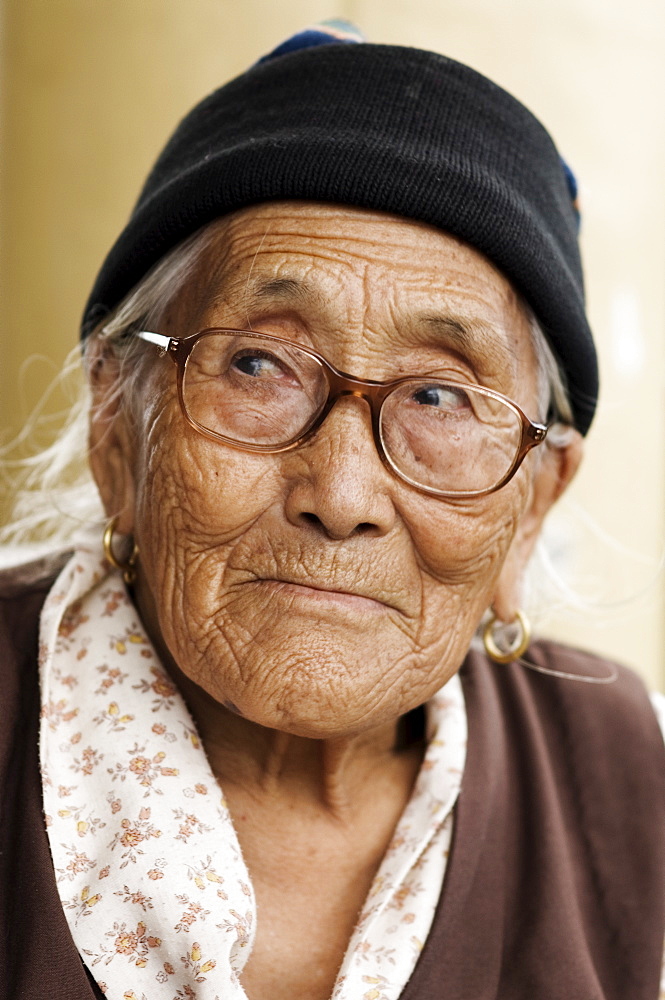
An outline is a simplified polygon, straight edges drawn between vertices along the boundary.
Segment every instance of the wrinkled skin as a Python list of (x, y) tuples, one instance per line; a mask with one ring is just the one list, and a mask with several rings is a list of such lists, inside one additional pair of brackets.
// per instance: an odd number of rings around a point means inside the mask
[[(488, 497), (453, 501), (423, 495), (391, 474), (378, 458), (366, 402), (349, 396), (339, 401), (315, 437), (294, 451), (269, 456), (243, 453), (204, 438), (186, 423), (178, 406), (175, 365), (156, 353), (143, 389), (138, 428), (122, 410), (111, 414), (102, 405), (114, 372), (109, 361), (92, 370), (99, 411), (92, 432), (92, 462), (108, 515), (120, 514), (119, 530), (135, 537), (140, 553), (136, 599), (146, 626), (189, 702), (215, 770), (240, 814), (248, 802), (257, 821), (239, 834), (267, 914), (271, 913), (270, 889), (261, 887), (262, 842), (258, 828), (269, 819), (272, 830), (295, 836), (277, 803), (315, 801), (345, 826), (346, 851), (350, 829), (360, 871), (348, 869), (348, 885), (339, 886), (339, 865), (330, 875), (335, 903), (330, 920), (319, 914), (327, 945), (321, 944), (321, 982), (285, 981), (284, 996), (328, 996), (352, 923), (408, 795), (420, 760), (419, 753), (394, 753), (397, 718), (427, 700), (460, 667), (478, 622), (490, 604), (508, 621), (518, 605), (519, 579), (548, 509), (575, 471), (580, 454), (580, 437), (573, 432), (568, 448), (536, 448), (507, 486)], [(537, 408), (536, 366), (523, 307), (509, 282), (477, 251), (440, 231), (394, 217), (332, 206), (276, 202), (244, 210), (217, 223), (217, 237), (202, 266), (170, 309), (158, 332), (184, 337), (210, 325), (261, 330), (311, 346), (342, 370), (370, 380), (431, 373), (493, 388), (514, 399), (533, 419), (543, 419)], [(264, 950), (258, 941), (246, 984), (260, 996)], [(326, 825), (310, 827), (326, 845), (326, 858), (344, 853)], [(380, 818), (363, 819), (360, 802), (379, 797)], [(297, 945), (282, 940), (279, 953), (282, 964)], [(325, 881), (325, 860), (318, 858), (317, 879)], [(279, 906), (288, 911), (282, 884)], [(307, 947), (317, 947), (310, 927)]]

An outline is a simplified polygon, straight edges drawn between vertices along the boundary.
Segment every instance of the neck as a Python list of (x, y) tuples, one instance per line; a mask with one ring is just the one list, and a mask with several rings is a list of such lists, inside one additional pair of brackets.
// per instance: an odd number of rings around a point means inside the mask
[(353, 735), (339, 735), (325, 739), (308, 738), (265, 727), (237, 714), (215, 700), (171, 663), (170, 670), (184, 697), (195, 721), (214, 774), (227, 795), (234, 797), (234, 790), (242, 790), (244, 796), (268, 802), (288, 801), (299, 807), (323, 812), (343, 822), (351, 820), (356, 812), (363, 809), (368, 788), (385, 776), (393, 780), (401, 776), (410, 789), (422, 758), (422, 734), (417, 723), (405, 726), (400, 720)]

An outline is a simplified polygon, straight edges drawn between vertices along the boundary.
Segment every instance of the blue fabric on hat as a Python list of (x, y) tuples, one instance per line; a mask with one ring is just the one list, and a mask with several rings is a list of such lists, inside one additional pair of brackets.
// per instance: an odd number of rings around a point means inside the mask
[(301, 31), (288, 38), (269, 53), (261, 58), (256, 65), (260, 65), (297, 50), (336, 43), (361, 43), (365, 41), (364, 35), (350, 22), (340, 19), (329, 19)]
[(577, 220), (577, 227), (579, 232), (581, 221), (581, 215), (578, 192), (578, 183), (574, 173), (566, 161), (561, 156), (561, 161), (568, 189), (573, 207)]

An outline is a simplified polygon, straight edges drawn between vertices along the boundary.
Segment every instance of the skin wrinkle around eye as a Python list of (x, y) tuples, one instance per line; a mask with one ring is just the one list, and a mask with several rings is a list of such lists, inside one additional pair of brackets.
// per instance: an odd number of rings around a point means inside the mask
[[(331, 313), (332, 306), (344, 295), (344, 280), (329, 294), (321, 287), (317, 267), (294, 270), (282, 265), (277, 276), (262, 274), (262, 259), (271, 254), (274, 244), (288, 237), (288, 226), (282, 226), (278, 213), (267, 218), (257, 245), (252, 246), (249, 276), (235, 266), (228, 266), (234, 243), (244, 249), (245, 237), (238, 225), (243, 213), (217, 223), (226, 268), (218, 267), (212, 248), (209, 252), (207, 268), (211, 275), (206, 288), (207, 306), (201, 319), (203, 326), (235, 326), (260, 330), (262, 320), (277, 320), (279, 328), (265, 331), (299, 341), (305, 346), (319, 348), (341, 369), (363, 377), (363, 372), (352, 367), (352, 362), (343, 363), (315, 341), (314, 333), (329, 328), (335, 348), (348, 321)], [(482, 321), (478, 316), (459, 314), (448, 306), (443, 315), (433, 314), (431, 308), (415, 310), (413, 316), (401, 316), (397, 326), (401, 337), (408, 333), (411, 346), (442, 347), (467, 357), (466, 374), (473, 373), (469, 379), (503, 391), (498, 381), (509, 366), (515, 368), (518, 354), (514, 332)], [(304, 242), (312, 260), (324, 266), (331, 263), (347, 270), (361, 259), (362, 236), (353, 229), (344, 236), (353, 253), (351, 260), (345, 259), (334, 244), (322, 254), (309, 240)], [(518, 297), (492, 265), (485, 262), (506, 286), (507, 308), (519, 311)], [(385, 352), (386, 339), (392, 332), (385, 328), (377, 332), (377, 349), (373, 352), (378, 361)], [(378, 255), (388, 263), (395, 255), (392, 248), (381, 245)], [(231, 302), (239, 303), (237, 321), (229, 322), (229, 306)], [(446, 237), (450, 242), (463, 251), (465, 246), (452, 237)], [(354, 210), (342, 214), (356, 224)], [(312, 314), (306, 318), (303, 310), (306, 305)], [(429, 229), (413, 223), (414, 229)], [(383, 379), (382, 374), (367, 375)], [(445, 293), (445, 283), (438, 283)], [(465, 380), (461, 371), (457, 378)]]
[[(498, 330), (477, 319), (452, 315), (436, 315), (420, 312), (413, 315), (400, 317), (399, 334), (412, 347), (428, 348), (436, 353), (419, 367), (413, 365), (405, 366), (400, 362), (399, 372), (391, 374), (435, 375), (437, 371), (437, 354), (441, 352), (451, 353), (465, 364), (467, 371), (471, 368), (474, 376), (469, 380), (492, 386), (494, 373), (516, 363), (516, 353), (497, 349)], [(325, 312), (326, 298), (313, 282), (294, 276), (284, 276), (274, 279), (262, 279), (258, 276), (247, 286), (244, 306), (247, 316), (267, 317), (268, 322), (261, 326), (261, 320), (248, 322), (248, 328), (257, 332), (270, 332), (270, 306), (280, 317), (281, 309), (293, 309), (298, 327), (298, 307), (315, 307), (322, 318), (321, 325), (326, 326)], [(305, 346), (314, 346), (311, 334), (311, 324), (302, 323), (302, 332), (308, 335), (300, 341)], [(222, 307), (226, 297), (221, 293), (214, 299)], [(381, 381), (391, 378), (389, 374), (372, 376)], [(289, 338), (289, 329), (278, 334)]]

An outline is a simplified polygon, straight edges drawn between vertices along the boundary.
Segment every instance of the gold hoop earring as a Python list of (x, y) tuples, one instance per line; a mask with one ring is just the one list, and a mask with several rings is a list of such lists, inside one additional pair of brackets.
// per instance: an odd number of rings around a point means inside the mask
[(137, 546), (134, 542), (132, 551), (129, 557), (125, 562), (121, 562), (115, 555), (113, 549), (113, 540), (116, 526), (119, 519), (116, 515), (108, 524), (103, 535), (103, 549), (106, 560), (113, 567), (121, 572), (125, 583), (129, 585), (133, 584), (136, 578), (136, 571), (135, 566), (139, 551)]
[(499, 620), (496, 613), (492, 612), (491, 616), (484, 628), (482, 637), (485, 650), (488, 656), (495, 662), (501, 664), (508, 664), (520, 658), (528, 647), (531, 639), (531, 626), (525, 614), (517, 609), (513, 624), (519, 626), (518, 633), (508, 648), (500, 648), (495, 638), (495, 626)]

